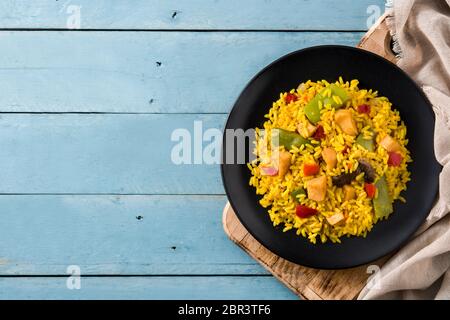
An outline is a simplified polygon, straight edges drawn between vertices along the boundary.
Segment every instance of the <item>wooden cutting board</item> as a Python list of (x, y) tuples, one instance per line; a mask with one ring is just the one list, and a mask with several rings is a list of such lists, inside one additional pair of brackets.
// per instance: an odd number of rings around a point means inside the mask
[[(304, 299), (314, 300), (327, 299), (356, 299), (361, 290), (366, 284), (371, 274), (377, 267), (381, 267), (388, 258), (383, 258), (370, 264), (351, 269), (337, 270), (322, 270), (309, 268), (298, 265), (281, 258), (264, 247), (247, 231), (236, 216), (229, 203), (227, 203), (223, 212), (223, 225), (225, 232), (229, 238), (244, 250), (297, 295)], [(365, 35), (361, 40), (357, 47), (376, 53), (395, 63), (396, 59), (390, 48), (391, 40), (385, 20), (385, 16), (382, 16), (378, 21)]]

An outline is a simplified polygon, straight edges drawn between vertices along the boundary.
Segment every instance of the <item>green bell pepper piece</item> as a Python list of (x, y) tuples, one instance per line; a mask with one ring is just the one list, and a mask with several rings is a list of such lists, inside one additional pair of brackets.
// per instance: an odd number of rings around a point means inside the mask
[[(320, 112), (319, 101), (322, 102), (322, 105), (330, 104), (332, 108), (338, 109), (350, 98), (346, 91), (334, 84), (330, 84), (329, 86), (321, 90), (305, 107), (304, 112), (308, 119), (311, 123), (315, 124), (320, 121)], [(328, 88), (331, 90), (331, 96), (337, 96), (341, 99), (342, 103), (337, 104), (332, 97), (324, 97), (323, 94)]]
[(389, 216), (393, 212), (393, 208), (392, 201), (389, 195), (388, 190), (388, 186), (384, 175), (375, 184), (377, 191), (377, 196), (373, 200), (374, 209), (376, 217), (380, 218), (384, 218)]
[(320, 121), (320, 112), (319, 101), (323, 101), (323, 97), (319, 93), (305, 106), (304, 111), (306, 116), (311, 123), (315, 124)]
[(286, 150), (290, 150), (294, 146), (299, 147), (304, 144), (309, 144), (310, 142), (309, 140), (304, 138), (300, 135), (294, 132), (289, 131), (282, 129), (277, 128), (272, 130), (272, 146), (276, 147), (280, 146), (284, 146)]
[(300, 187), (301, 188), (296, 189), (293, 191), (291, 193), (292, 198), (297, 202), (299, 202), (299, 199), (296, 197), (303, 194), (306, 194), (306, 190), (305, 192), (304, 188)]
[(355, 141), (356, 143), (360, 145), (367, 150), (371, 152), (373, 152), (375, 148), (375, 146), (373, 138), (369, 139), (365, 139), (363, 134), (359, 134)]
[(326, 98), (331, 100), (331, 105), (332, 107), (337, 109), (343, 106), (350, 98), (347, 92), (343, 89), (334, 84), (330, 84), (331, 91), (332, 95), (338, 96), (342, 102), (342, 103), (339, 104), (335, 102), (332, 98)]

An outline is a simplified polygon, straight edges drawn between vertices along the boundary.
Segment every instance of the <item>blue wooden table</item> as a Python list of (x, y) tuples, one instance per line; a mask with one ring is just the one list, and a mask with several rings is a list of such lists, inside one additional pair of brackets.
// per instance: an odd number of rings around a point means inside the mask
[(104, 0), (20, 1), (4, 0), (0, 5), (0, 299), (44, 298), (85, 299), (92, 298), (165, 299), (296, 299), (293, 294), (226, 238), (221, 226), (221, 211), (226, 202), (218, 164), (176, 165), (171, 160), (171, 133), (179, 127), (193, 132), (194, 121), (202, 121), (203, 129), (223, 127), (226, 115), (243, 86), (261, 68), (276, 58), (296, 49), (322, 44), (355, 45), (368, 27), (385, 8), (382, 0), (353, 1), (349, 0), (246, 0), (108, 1)]

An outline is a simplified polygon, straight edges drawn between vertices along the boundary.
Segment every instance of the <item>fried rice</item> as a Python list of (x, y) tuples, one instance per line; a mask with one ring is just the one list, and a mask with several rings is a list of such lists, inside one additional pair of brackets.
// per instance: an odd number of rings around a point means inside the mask
[[(336, 82), (330, 83), (324, 80), (316, 81), (308, 80), (289, 92), (280, 93), (279, 99), (272, 104), (262, 128), (256, 128), (255, 159), (247, 165), (251, 171), (250, 185), (254, 187), (257, 194), (261, 196), (260, 205), (268, 209), (268, 214), (274, 226), (283, 225), (283, 231), (293, 230), (314, 244), (319, 240), (323, 243), (329, 240), (340, 243), (343, 236), (359, 236), (366, 237), (377, 221), (388, 218), (393, 209), (385, 211), (383, 215), (376, 212), (377, 200), (381, 202), (382, 192), (382, 178), (387, 186), (385, 200), (389, 197), (390, 207), (395, 200), (405, 201), (401, 194), (406, 188), (411, 175), (407, 169), (408, 163), (412, 161), (407, 147), (406, 128), (398, 113), (386, 97), (378, 96), (378, 92), (371, 89), (360, 89), (358, 80), (345, 81), (340, 77)], [(282, 130), (292, 136), (305, 138), (308, 143), (274, 144), (273, 139), (275, 130)], [(312, 116), (306, 112), (316, 97), (316, 106), (320, 112), (320, 120), (311, 122)], [(361, 169), (363, 163), (368, 163), (375, 173), (373, 181), (368, 180), (368, 173)], [(342, 102), (342, 96), (335, 95), (330, 86), (344, 90), (348, 99)], [(283, 169), (279, 154), (284, 153), (289, 158), (287, 169)], [(324, 182), (323, 196), (312, 182), (320, 180)], [(358, 138), (373, 142), (373, 149), (357, 143)], [(347, 118), (340, 122), (337, 113), (343, 110)], [(331, 162), (324, 151), (331, 152)], [(308, 166), (313, 166), (314, 170), (306, 170)], [(339, 179), (347, 176), (349, 181)], [(388, 139), (395, 144), (386, 144)], [(355, 126), (349, 129), (343, 125)], [(324, 99), (317, 99), (317, 94)], [(393, 145), (397, 146), (393, 152)], [(274, 161), (275, 156), (280, 159)]]

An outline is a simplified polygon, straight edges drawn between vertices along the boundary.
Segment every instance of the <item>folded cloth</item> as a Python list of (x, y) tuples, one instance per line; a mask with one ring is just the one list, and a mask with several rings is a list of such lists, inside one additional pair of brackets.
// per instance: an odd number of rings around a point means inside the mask
[(387, 262), (360, 293), (358, 299), (450, 299), (450, 213), (450, 154), (450, 0), (396, 0), (388, 11), (387, 23), (394, 40), (394, 50), (399, 58), (398, 65), (410, 75), (422, 88), (432, 104), (436, 118), (434, 144), (436, 158), (443, 168), (439, 178), (439, 192), (437, 200), (425, 222), (416, 233), (412, 240), (392, 257)]

